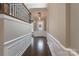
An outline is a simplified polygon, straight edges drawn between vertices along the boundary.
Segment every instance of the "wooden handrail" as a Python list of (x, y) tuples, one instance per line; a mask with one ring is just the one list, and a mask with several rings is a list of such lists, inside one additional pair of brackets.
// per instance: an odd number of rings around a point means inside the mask
[[(9, 3), (1, 3), (0, 6), (0, 12), (1, 14), (5, 14), (10, 16), (16, 18), (25, 22), (29, 22), (30, 24), (31, 17), (31, 13), (28, 8), (23, 4), (25, 3), (21, 3), (24, 9), (25, 7), (26, 10), (27, 11), (29, 12), (25, 14), (24, 12), (24, 16), (20, 15), (19, 14), (15, 9), (15, 6), (13, 4), (14, 10), (13, 11), (9, 9), (11, 8)], [(20, 17), (15, 16), (14, 14), (15, 12), (17, 16), (18, 13), (19, 16)], [(11, 16), (10, 11), (14, 12)], [(27, 16), (28, 18), (29, 19), (26, 18)], [(14, 4), (16, 3), (11, 3)], [(17, 3), (17, 5), (18, 5), (18, 4)], [(19, 8), (20, 8), (20, 7), (19, 6)], [(22, 8), (22, 10), (23, 10), (23, 9)], [(23, 13), (23, 12), (22, 11), (22, 13)], [(23, 17), (23, 18), (22, 19), (22, 17)], [(24, 17), (25, 17), (25, 18), (24, 19)], [(17, 12), (17, 13), (16, 13), (16, 12)]]

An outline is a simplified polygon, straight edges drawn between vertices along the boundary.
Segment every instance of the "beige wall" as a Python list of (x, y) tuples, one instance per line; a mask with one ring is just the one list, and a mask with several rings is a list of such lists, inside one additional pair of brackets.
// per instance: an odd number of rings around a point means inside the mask
[(77, 49), (77, 50), (79, 54), (79, 4), (74, 4), (76, 3), (70, 5), (70, 36), (71, 48), (76, 49)]
[(4, 42), (3, 38), (3, 34), (4, 30), (3, 25), (4, 27), (3, 19), (0, 18), (0, 56), (3, 55), (3, 40)]
[(61, 43), (67, 47), (74, 49), (79, 53), (79, 45), (78, 47), (79, 43), (79, 4), (48, 4), (48, 12), (47, 27), (47, 31), (60, 41)]
[(60, 41), (63, 45), (66, 45), (66, 4), (61, 4), (51, 3), (53, 4), (48, 4), (48, 13), (47, 26), (47, 31)]
[(24, 35), (32, 32), (32, 24), (27, 23), (23, 23), (16, 21), (8, 20), (4, 20), (4, 32), (5, 30), (4, 38), (5, 40), (3, 41), (8, 41), (16, 38)]
[(68, 47), (69, 49), (70, 45), (70, 4), (67, 3), (66, 6), (66, 47)]

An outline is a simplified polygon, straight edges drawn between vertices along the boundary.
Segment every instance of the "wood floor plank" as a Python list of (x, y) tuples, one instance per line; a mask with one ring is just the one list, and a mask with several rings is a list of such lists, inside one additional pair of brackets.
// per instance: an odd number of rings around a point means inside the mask
[(51, 56), (51, 53), (49, 48), (47, 44), (47, 40), (46, 37), (34, 37), (33, 44), (29, 46), (22, 56)]

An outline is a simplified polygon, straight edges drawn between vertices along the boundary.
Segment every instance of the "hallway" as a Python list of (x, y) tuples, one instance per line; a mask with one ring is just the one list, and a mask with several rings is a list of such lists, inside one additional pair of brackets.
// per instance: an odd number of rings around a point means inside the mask
[(50, 50), (48, 46), (46, 37), (34, 37), (33, 42), (27, 49), (22, 56), (51, 56), (51, 54)]
[(78, 27), (79, 23), (79, 4), (69, 4), (63, 3), (65, 4), (59, 3), (61, 4), (54, 3), (56, 4), (50, 3), (52, 4), (48, 3), (42, 3), (44, 4), (40, 3), (37, 4), (33, 3), (35, 4), (29, 3), (31, 4), (25, 3), (18, 3), (20, 4), (15, 3), (11, 4), (7, 3), (3, 3), (1, 4), (0, 5), (0, 13), (1, 11), (0, 18), (0, 55), (3, 56), (75, 56), (79, 55), (78, 53), (79, 51), (79, 25)]

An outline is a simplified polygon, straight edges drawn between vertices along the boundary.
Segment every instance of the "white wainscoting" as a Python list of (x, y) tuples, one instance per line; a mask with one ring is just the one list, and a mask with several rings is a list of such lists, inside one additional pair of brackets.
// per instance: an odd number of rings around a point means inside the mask
[(31, 33), (28, 34), (24, 35), (20, 37), (14, 39), (10, 41), (4, 43), (4, 55), (7, 56), (21, 56), (24, 52), (29, 46), (32, 42), (32, 38), (33, 40), (32, 35)]
[(69, 48), (64, 47), (58, 40), (51, 35), (52, 34), (47, 33), (47, 42), (48, 44), (52, 55), (57, 56), (78, 56), (78, 54), (73, 50)]
[(47, 32), (45, 31), (35, 31), (32, 33), (34, 37), (44, 36), (45, 38), (47, 36)]

